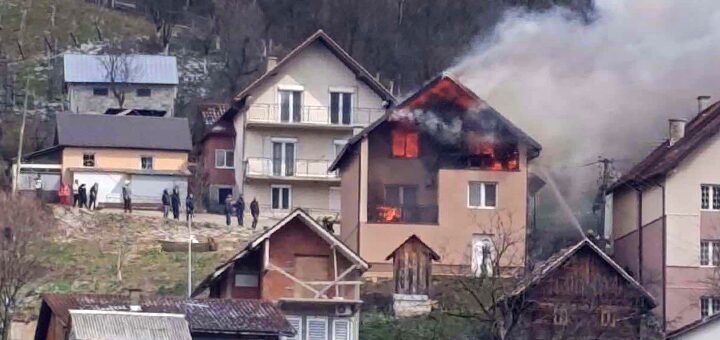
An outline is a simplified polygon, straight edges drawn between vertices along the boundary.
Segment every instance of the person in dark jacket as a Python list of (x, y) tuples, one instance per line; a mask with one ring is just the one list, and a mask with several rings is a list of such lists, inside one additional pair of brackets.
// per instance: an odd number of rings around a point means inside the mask
[(171, 196), (171, 203), (173, 215), (174, 220), (179, 220), (180, 212), (180, 196), (178, 187), (175, 187)]
[(194, 206), (193, 195), (192, 193), (188, 193), (185, 204), (186, 204), (186, 220), (189, 221), (191, 217), (194, 217)]
[(240, 194), (234, 205), (236, 215), (238, 223), (238, 226), (243, 226), (245, 203), (242, 194)]
[(87, 196), (87, 191), (86, 186), (84, 183), (80, 185), (79, 190), (80, 204), (78, 205), (82, 208), (83, 207), (88, 208), (88, 204), (87, 206), (88, 201)]
[(162, 206), (163, 216), (164, 218), (168, 218), (168, 216), (170, 208), (171, 200), (170, 195), (167, 189), (163, 189), (162, 200)]
[(232, 197), (231, 195), (227, 195), (225, 200), (224, 203), (224, 211), (226, 218), (226, 225), (229, 226), (231, 225), (231, 218), (233, 210), (233, 206)]
[(97, 204), (96, 206), (98, 192), (99, 188), (99, 184), (97, 182), (95, 183), (94, 183), (90, 190), (89, 197), (89, 206), (88, 208), (92, 210), (96, 210)]
[(250, 204), (250, 210), (253, 220), (252, 225), (252, 229), (256, 229), (257, 224), (259, 215), (260, 213), (259, 205), (255, 197), (254, 197)]
[(126, 180), (124, 185), (122, 188), (122, 195), (124, 206), (124, 212), (127, 212), (132, 213), (132, 192), (130, 186), (130, 181)]

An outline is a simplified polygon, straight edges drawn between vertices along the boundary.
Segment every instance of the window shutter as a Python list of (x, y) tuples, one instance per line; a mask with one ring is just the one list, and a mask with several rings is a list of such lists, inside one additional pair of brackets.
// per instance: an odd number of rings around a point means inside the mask
[(299, 340), (303, 338), (302, 335), (302, 321), (301, 317), (293, 316), (287, 316), (286, 319), (295, 330), (297, 334), (293, 337), (284, 337), (284, 339), (289, 340)]
[(351, 340), (352, 335), (351, 334), (351, 328), (349, 320), (341, 319), (343, 320), (334, 320), (333, 327), (333, 340)]
[(307, 340), (327, 340), (327, 319), (323, 318), (308, 318), (307, 323)]

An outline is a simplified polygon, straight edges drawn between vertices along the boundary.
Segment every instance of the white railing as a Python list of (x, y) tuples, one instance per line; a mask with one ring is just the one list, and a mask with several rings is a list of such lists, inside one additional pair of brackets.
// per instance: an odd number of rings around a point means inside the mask
[(367, 125), (384, 114), (384, 109), (352, 107), (351, 119), (343, 119), (342, 113), (338, 113), (337, 116), (332, 115), (330, 107), (324, 106), (300, 106), (300, 112), (288, 112), (283, 116), (279, 104), (253, 104), (248, 108), (247, 115), (248, 122), (256, 122), (290, 124), (312, 124), (334, 126), (362, 126)]
[(249, 157), (246, 161), (246, 175), (254, 176), (289, 177), (336, 178), (338, 177), (336, 172), (329, 172), (328, 169), (331, 163), (329, 160), (319, 160), (297, 159), (291, 164), (283, 162), (273, 162), (273, 158)]

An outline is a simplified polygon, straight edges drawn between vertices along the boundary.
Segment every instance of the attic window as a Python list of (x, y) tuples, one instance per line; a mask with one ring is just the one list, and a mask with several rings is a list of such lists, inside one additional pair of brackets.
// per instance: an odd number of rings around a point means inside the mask
[(555, 306), (554, 311), (553, 320), (553, 324), (556, 325), (561, 325), (563, 326), (568, 324), (568, 311), (567, 307), (563, 306)]
[(392, 153), (393, 157), (402, 158), (417, 158), (419, 154), (419, 136), (418, 132), (410, 131), (400, 129), (392, 130)]
[(613, 311), (605, 309), (604, 309), (600, 311), (600, 320), (601, 326), (606, 327), (615, 327), (616, 323), (616, 319), (615, 314)]

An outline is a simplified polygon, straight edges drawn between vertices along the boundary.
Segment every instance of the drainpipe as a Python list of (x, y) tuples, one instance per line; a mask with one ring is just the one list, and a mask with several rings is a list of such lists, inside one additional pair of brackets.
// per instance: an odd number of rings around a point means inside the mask
[(638, 208), (637, 206), (638, 216), (637, 220), (638, 228), (638, 280), (641, 285), (643, 284), (643, 256), (642, 247), (643, 243), (642, 222), (642, 189), (637, 187), (632, 188), (637, 192), (638, 196)]

